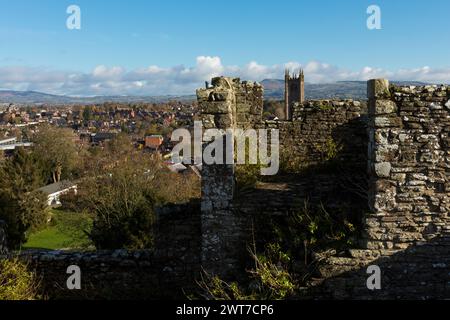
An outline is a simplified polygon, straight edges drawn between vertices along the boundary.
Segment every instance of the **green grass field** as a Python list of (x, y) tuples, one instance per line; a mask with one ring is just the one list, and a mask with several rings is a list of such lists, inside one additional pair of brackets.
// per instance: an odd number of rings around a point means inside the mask
[(52, 219), (47, 228), (30, 234), (28, 241), (22, 248), (24, 250), (34, 249), (55, 250), (64, 250), (87, 249), (91, 248), (92, 244), (83, 230), (89, 230), (91, 224), (91, 220), (87, 215), (83, 214), (66, 212), (58, 210), (52, 210)]

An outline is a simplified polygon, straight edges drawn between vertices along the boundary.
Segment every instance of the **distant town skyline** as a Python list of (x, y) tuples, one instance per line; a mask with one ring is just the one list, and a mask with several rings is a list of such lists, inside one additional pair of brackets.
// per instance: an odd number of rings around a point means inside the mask
[[(247, 80), (282, 79), (285, 67), (293, 70), (303, 67), (307, 83), (323, 83), (347, 80), (364, 80), (381, 77), (398, 80), (450, 83), (450, 47), (446, 35), (450, 22), (447, 16), (450, 9), (450, 2), (445, 0), (415, 1), (399, 0), (305, 1), (281, 0), (276, 2), (242, 1), (213, 2), (204, 0), (171, 2), (157, 0), (149, 1), (108, 2), (104, 0), (39, 1), (23, 0), (10, 1), (0, 0), (0, 89), (37, 91), (55, 94), (84, 96), (99, 95), (151, 95), (190, 94), (206, 80), (218, 75), (237, 76)], [(72, 4), (81, 8), (81, 30), (70, 30), (66, 28), (67, 9)], [(371, 4), (381, 8), (382, 30), (368, 30), (366, 23), (369, 16), (366, 11)]]

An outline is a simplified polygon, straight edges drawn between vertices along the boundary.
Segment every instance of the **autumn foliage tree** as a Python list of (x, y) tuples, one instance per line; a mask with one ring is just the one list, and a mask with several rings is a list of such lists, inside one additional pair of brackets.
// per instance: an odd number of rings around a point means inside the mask
[(153, 162), (140, 157), (136, 159), (131, 158), (95, 177), (86, 179), (80, 185), (80, 196), (83, 197), (88, 210), (93, 214), (93, 226), (89, 236), (94, 243), (97, 249), (140, 249), (153, 247), (153, 239), (154, 207), (156, 200), (156, 195), (151, 186), (158, 169)]
[(75, 142), (77, 137), (71, 129), (60, 128), (49, 126), (42, 126), (34, 138), (34, 154), (39, 161), (46, 175), (48, 175), (50, 181), (54, 183), (61, 181), (62, 178), (71, 178), (71, 177), (79, 159), (77, 146)]
[(90, 174), (79, 181), (77, 195), (68, 195), (61, 198), (64, 206), (70, 207), (79, 212), (83, 211), (88, 212), (92, 215), (93, 225), (89, 235), (97, 249), (136, 249), (151, 248), (153, 244), (153, 226), (155, 218), (154, 213), (155, 207), (170, 203), (184, 203), (200, 196), (200, 178), (193, 173), (184, 175), (171, 172), (158, 156), (146, 154), (128, 149), (126, 138), (120, 139), (106, 145), (104, 149), (98, 151), (89, 162), (94, 167), (86, 169)]

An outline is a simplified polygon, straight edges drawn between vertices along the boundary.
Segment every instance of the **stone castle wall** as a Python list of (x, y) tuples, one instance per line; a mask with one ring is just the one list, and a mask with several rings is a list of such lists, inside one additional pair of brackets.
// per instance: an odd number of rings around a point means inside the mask
[[(342, 167), (351, 168), (353, 176), (360, 178), (365, 184), (367, 167), (367, 103), (358, 101), (346, 100), (337, 101), (325, 100), (308, 102), (295, 106), (292, 121), (262, 121), (263, 101), (263, 89), (259, 84), (227, 78), (214, 78), (211, 86), (197, 91), (198, 102), (201, 109), (204, 129), (279, 129), (281, 148), (289, 160), (293, 160), (305, 169), (311, 169), (327, 162), (327, 148), (331, 143), (336, 149), (332, 159)], [(290, 183), (286, 190), (258, 189), (243, 197), (235, 192), (235, 165), (204, 165), (202, 171), (202, 266), (208, 272), (218, 274), (228, 279), (234, 279), (238, 273), (245, 269), (245, 261), (249, 256), (247, 248), (252, 240), (252, 232), (263, 221), (269, 221), (271, 216), (284, 215), (290, 212), (298, 205), (303, 206), (302, 200), (308, 200), (317, 205), (326, 202), (337, 207), (344, 205), (354, 206), (358, 213), (366, 207), (366, 203), (352, 201), (348, 191), (341, 187), (343, 173), (330, 172), (323, 174), (306, 174), (296, 183)]]
[(367, 117), (367, 105), (366, 101), (341, 100), (316, 100), (294, 105), (292, 121), (262, 121), (257, 128), (278, 129), (280, 140), (280, 171), (278, 176), (269, 178), (267, 183), (259, 183), (256, 189), (239, 196), (236, 206), (243, 213), (251, 216), (256, 225), (262, 230), (273, 227), (266, 224), (272, 220), (283, 223), (283, 218), (294, 212), (304, 210), (306, 202), (314, 210), (322, 205), (330, 212), (346, 212), (354, 218), (356, 224), (360, 226), (362, 218), (368, 209), (366, 195), (362, 194), (367, 191), (367, 148), (368, 144)]
[[(322, 253), (316, 255), (317, 271), (307, 296), (312, 299), (347, 299), (370, 300), (415, 300), (448, 299), (450, 295), (449, 275), (450, 271), (450, 237), (442, 236), (418, 245), (410, 246), (407, 250), (375, 249), (366, 250), (360, 249), (350, 250), (346, 252), (328, 254)], [(372, 274), (368, 274), (368, 266), (378, 266), (380, 270), (381, 290), (368, 290), (367, 281)]]
[[(370, 299), (450, 298), (449, 273), (450, 275), (449, 235), (449, 127), (450, 89), (446, 86), (408, 87), (390, 86), (386, 80), (373, 80), (368, 83), (368, 107), (364, 101), (311, 101), (298, 106), (294, 110), (293, 120), (288, 122), (251, 122), (248, 127), (280, 129), (281, 148), (309, 168), (318, 166), (323, 160), (323, 147), (331, 140), (342, 147), (337, 153), (337, 160), (355, 170), (344, 174), (359, 175), (361, 170), (368, 172), (368, 184), (363, 192), (366, 196), (366, 214), (361, 214), (365, 227), (360, 249), (341, 253), (317, 255), (318, 274), (309, 296), (313, 298)], [(229, 208), (234, 208), (248, 217), (254, 214), (282, 214), (291, 210), (295, 199), (308, 198), (309, 191), (314, 190), (319, 201), (323, 201), (328, 187), (334, 192), (343, 176), (335, 173), (321, 175), (315, 173), (310, 181), (304, 176), (301, 182), (262, 186), (260, 191), (239, 199), (227, 198)], [(367, 287), (367, 267), (373, 263), (381, 268), (383, 277), (383, 291), (370, 291)], [(241, 234), (249, 234), (248, 221), (232, 231)], [(234, 173), (231, 169), (222, 176), (216, 177), (219, 181), (231, 181), (230, 176)], [(235, 107), (231, 101), (230, 113), (232, 118)], [(227, 253), (237, 257), (239, 248), (233, 253)], [(218, 230), (209, 229), (210, 236)]]
[[(201, 273), (200, 264), (201, 233), (200, 208), (199, 203), (188, 204), (165, 207), (157, 210), (157, 220), (155, 226), (155, 246), (153, 250), (144, 250), (130, 251), (126, 250), (81, 252), (61, 251), (40, 251), (32, 250), (19, 253), (11, 253), (7, 256), (0, 256), (0, 259), (17, 256), (28, 265), (29, 269), (36, 272), (40, 282), (40, 289), (43, 296), (52, 299), (111, 299), (115, 300), (168, 299), (185, 299), (187, 295), (194, 293), (198, 288), (195, 281)], [(68, 290), (66, 282), (70, 275), (66, 269), (73, 264), (81, 268), (81, 290)]]
[(323, 165), (331, 160), (353, 167), (355, 172), (366, 173), (368, 136), (367, 129), (367, 103), (363, 101), (343, 100), (317, 100), (295, 105), (293, 109), (293, 119), (289, 121), (264, 121), (264, 127), (270, 129), (278, 129), (280, 133), (280, 151), (282, 170), (284, 165), (296, 167), (298, 172), (302, 169), (313, 169)]
[(387, 81), (378, 80), (369, 82), (370, 135), (369, 165), (371, 172), (370, 204), (373, 213), (367, 219), (367, 248), (384, 249), (405, 249), (413, 245), (429, 241), (450, 231), (450, 101), (450, 86), (402, 87), (390, 86)]
[[(449, 150), (450, 116), (450, 86), (399, 87), (390, 84), (386, 79), (368, 81), (369, 112), (369, 160), (370, 182), (368, 191), (370, 212), (365, 218), (365, 235), (363, 243), (364, 249), (319, 257), (320, 263), (317, 282), (310, 294), (316, 298), (361, 299), (448, 299), (450, 295), (450, 227), (449, 206), (450, 196), (449, 187), (450, 167)], [(369, 291), (366, 284), (368, 276), (367, 269), (371, 264), (380, 267), (382, 277), (381, 290)]]

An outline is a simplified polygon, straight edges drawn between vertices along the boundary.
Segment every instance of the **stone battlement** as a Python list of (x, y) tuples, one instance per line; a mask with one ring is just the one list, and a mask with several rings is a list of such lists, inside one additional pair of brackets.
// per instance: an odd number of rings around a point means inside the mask
[[(359, 185), (359, 193), (364, 203), (358, 203), (364, 228), (359, 250), (355, 250), (353, 256), (326, 259), (323, 276), (327, 278), (336, 278), (328, 292), (343, 290), (342, 298), (450, 297), (446, 286), (449, 268), (447, 251), (450, 226), (450, 93), (449, 86), (396, 86), (383, 79), (368, 81), (368, 101), (338, 100), (326, 100), (308, 101), (294, 105), (292, 120), (263, 122), (259, 111), (262, 104), (260, 86), (248, 91), (238, 79), (230, 80), (215, 79), (216, 86), (199, 92), (199, 102), (202, 107), (204, 119), (215, 119), (215, 115), (209, 111), (213, 109), (216, 102), (206, 99), (221, 93), (223, 86), (227, 87), (227, 107), (218, 119), (226, 117), (234, 128), (238, 123), (244, 127), (280, 129), (281, 155), (285, 154), (290, 162), (295, 160), (306, 168), (315, 167), (329, 152), (323, 146), (333, 145), (333, 157), (352, 169), (350, 176), (366, 182)], [(272, 214), (281, 215), (291, 209), (282, 199), (290, 199), (289, 193), (294, 192), (297, 198), (310, 199), (309, 190), (314, 189), (320, 203), (331, 190), (336, 196), (326, 201), (340, 200), (344, 195), (337, 196), (343, 176), (333, 172), (319, 179), (315, 175), (310, 189), (303, 184), (287, 183), (274, 184), (243, 199), (234, 199), (234, 167), (229, 165), (226, 170), (217, 170), (211, 165), (204, 173), (203, 189), (215, 194), (214, 202), (221, 204), (225, 211), (217, 211), (211, 208), (209, 197), (202, 198), (202, 217), (215, 222), (203, 224), (204, 232), (218, 243), (233, 243), (231, 250), (213, 253), (216, 263), (210, 266), (209, 272), (223, 274), (223, 265), (244, 256), (246, 247), (236, 244), (245, 242), (244, 234), (249, 234), (249, 221), (259, 214), (261, 222)], [(397, 270), (399, 274), (390, 276), (390, 291), (371, 295), (357, 290), (365, 290), (365, 266), (371, 263), (378, 263), (386, 270)], [(414, 275), (420, 270), (433, 276), (423, 277), (420, 283), (414, 282)], [(326, 296), (320, 288), (316, 293), (318, 298)], [(211, 253), (211, 246), (203, 246), (202, 251)], [(316, 190), (324, 185), (323, 181), (328, 182), (326, 190)], [(229, 263), (228, 274), (234, 268)], [(426, 252), (435, 254), (427, 258)], [(353, 271), (358, 271), (359, 276), (355, 277)], [(237, 214), (241, 208), (245, 214)], [(220, 194), (210, 190), (221, 190)]]

